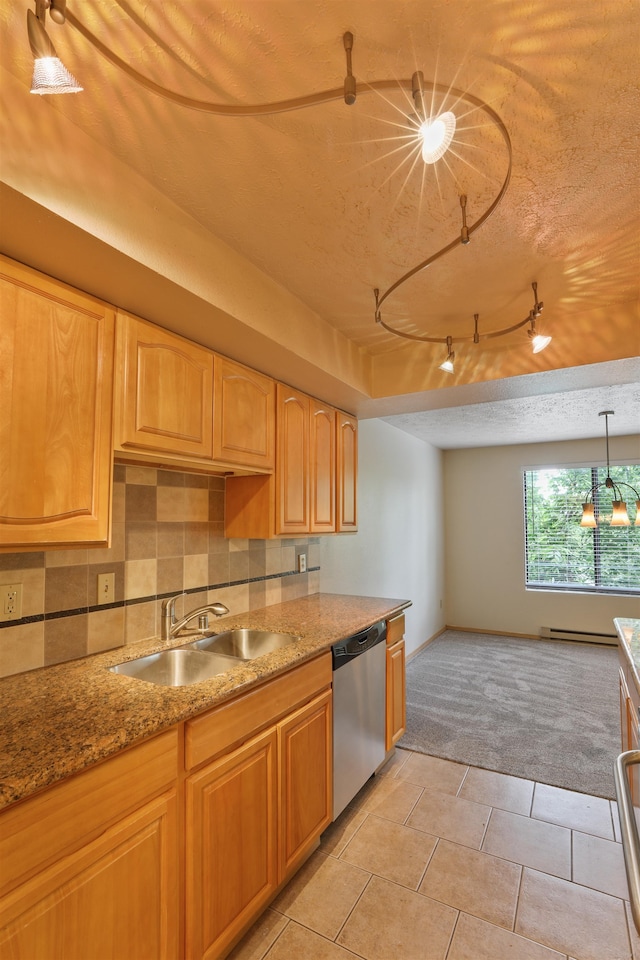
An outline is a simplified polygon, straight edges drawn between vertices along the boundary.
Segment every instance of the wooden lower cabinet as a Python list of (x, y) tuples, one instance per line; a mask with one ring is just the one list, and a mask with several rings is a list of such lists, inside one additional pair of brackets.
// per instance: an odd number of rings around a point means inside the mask
[(186, 891), (186, 912), (187, 958), (218, 957), (269, 900), (277, 887), (277, 770), (276, 766), (277, 732), (272, 728), (221, 759), (210, 764), (187, 780)]
[(332, 729), (331, 656), (329, 652), (187, 723), (185, 754), (187, 768), (196, 767), (186, 780), (186, 955), (189, 960), (212, 960), (226, 955), (277, 892), (313, 850), (322, 831), (330, 824), (332, 813)]
[(405, 641), (401, 640), (387, 647), (386, 654), (387, 665), (386, 674), (386, 750), (390, 750), (404, 734), (406, 727), (405, 659)]
[(331, 693), (330, 689), (254, 738), (187, 778), (187, 831), (186, 954), (189, 960), (213, 960), (226, 954), (274, 895), (314, 848), (321, 833), (331, 821), (332, 786), (331, 775)]
[[(106, 762), (6, 811), (0, 819), (0, 847), (3, 887), (9, 891), (0, 899), (0, 957), (7, 960), (85, 960), (122, 960), (123, 956), (144, 960), (172, 960), (179, 955), (179, 876), (176, 787), (177, 737), (174, 731)], [(140, 798), (158, 791), (163, 792), (138, 806)]]

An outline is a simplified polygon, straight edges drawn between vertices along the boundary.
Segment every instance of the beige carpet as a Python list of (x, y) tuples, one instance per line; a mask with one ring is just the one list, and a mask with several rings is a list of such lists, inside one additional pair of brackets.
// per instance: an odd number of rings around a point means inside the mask
[(597, 796), (614, 798), (613, 763), (620, 750), (620, 734), (617, 647), (594, 644), (535, 640), (447, 631), (407, 664), (407, 730), (398, 745), (416, 751)]

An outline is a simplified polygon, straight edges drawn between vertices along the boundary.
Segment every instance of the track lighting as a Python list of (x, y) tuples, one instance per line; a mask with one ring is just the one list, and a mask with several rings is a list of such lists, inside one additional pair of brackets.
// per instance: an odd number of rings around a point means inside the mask
[[(396, 335), (413, 341), (435, 343), (446, 343), (449, 357), (438, 367), (446, 372), (453, 372), (453, 360), (452, 343), (457, 342), (472, 342), (477, 345), (481, 340), (496, 338), (513, 332), (528, 323), (532, 324), (528, 333), (534, 353), (541, 352), (551, 341), (553, 337), (542, 335), (536, 332), (535, 320), (540, 317), (543, 307), (543, 303), (537, 300), (537, 282), (531, 284), (535, 298), (534, 306), (526, 318), (506, 328), (485, 333), (479, 333), (479, 314), (474, 314), (474, 331), (472, 335), (458, 337), (421, 335), (407, 333), (391, 327), (382, 318), (379, 308), (383, 298), (377, 289), (374, 292), (376, 304), (375, 320), (388, 331)], [(463, 229), (461, 242), (465, 242), (466, 219), (464, 221), (464, 210), (466, 202), (466, 197), (461, 197), (461, 204), (463, 211)]]
[(599, 416), (605, 416), (606, 444), (607, 476), (604, 482), (593, 485), (586, 495), (586, 499), (582, 506), (581, 526), (595, 528), (603, 518), (599, 513), (600, 505), (600, 496), (599, 492), (601, 488), (613, 491), (613, 498), (611, 504), (611, 513), (610, 526), (629, 526), (630, 522), (625, 501), (620, 487), (628, 487), (633, 493), (635, 497), (636, 513), (635, 526), (640, 526), (640, 495), (636, 489), (629, 484), (613, 481), (610, 475), (609, 450), (608, 417), (615, 414), (613, 410), (599, 412)]
[(439, 369), (445, 372), (453, 374), (454, 372), (454, 367), (455, 353), (452, 349), (452, 338), (447, 336), (447, 358), (439, 365)]
[(456, 118), (452, 111), (448, 111), (441, 114), (432, 120), (426, 120), (421, 123), (419, 131), (422, 142), (422, 160), (428, 164), (433, 164), (445, 154), (452, 142), (456, 127)]
[(73, 75), (67, 70), (58, 57), (54, 46), (47, 34), (44, 24), (47, 9), (49, 9), (51, 18), (58, 23), (64, 23), (66, 0), (36, 0), (36, 13), (27, 10), (27, 26), (29, 42), (34, 58), (34, 67), (30, 93), (42, 95), (47, 94), (78, 93), (83, 89)]

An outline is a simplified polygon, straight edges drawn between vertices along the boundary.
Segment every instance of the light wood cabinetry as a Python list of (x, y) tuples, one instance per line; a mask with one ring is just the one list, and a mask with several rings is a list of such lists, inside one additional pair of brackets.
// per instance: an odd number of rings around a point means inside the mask
[(109, 538), (112, 471), (112, 398), (114, 311), (109, 305), (4, 257), (0, 257), (0, 411), (0, 550), (82, 544), (105, 544)]
[(357, 481), (358, 427), (356, 419), (338, 411), (337, 416), (337, 521), (336, 528), (338, 532), (355, 532), (357, 528)]
[(405, 732), (406, 726), (406, 677), (404, 626), (405, 622), (403, 614), (387, 622), (386, 679), (386, 725), (385, 746), (387, 751), (393, 747)]
[(357, 479), (357, 420), (282, 384), (277, 385), (276, 448), (276, 470), (272, 477), (229, 477), (226, 482), (225, 535), (229, 537), (264, 539), (290, 535), (355, 531), (357, 527), (356, 491)]
[[(640, 698), (634, 682), (627, 674), (627, 668), (620, 652), (619, 686), (620, 696), (621, 741), (621, 752), (640, 749)], [(635, 809), (636, 818), (640, 830), (640, 766), (635, 764), (628, 767), (628, 773), (632, 802)]]
[(327, 653), (186, 724), (185, 739), (185, 765), (197, 767), (186, 780), (187, 812), (186, 869), (188, 910), (186, 929), (187, 956), (213, 958), (222, 955), (238, 939), (277, 890), (314, 848), (319, 836), (331, 819), (331, 657)]
[(214, 374), (214, 419), (213, 460), (273, 470), (275, 457), (275, 382), (270, 378), (221, 356), (216, 356)]
[(336, 420), (338, 412), (333, 408), (313, 398), (310, 403), (310, 523), (309, 532), (314, 533), (333, 533), (336, 529)]
[(124, 753), (7, 810), (0, 818), (0, 857), (2, 864), (2, 896), (0, 900), (0, 958), (46, 960), (53, 956), (74, 958), (87, 957), (121, 960), (125, 944), (127, 957), (170, 960), (178, 955), (180, 939), (176, 777), (179, 740), (175, 729)]
[(136, 317), (118, 312), (115, 449), (119, 452), (145, 454), (154, 453), (179, 459), (186, 456), (201, 459), (213, 459), (213, 354), (204, 348)]

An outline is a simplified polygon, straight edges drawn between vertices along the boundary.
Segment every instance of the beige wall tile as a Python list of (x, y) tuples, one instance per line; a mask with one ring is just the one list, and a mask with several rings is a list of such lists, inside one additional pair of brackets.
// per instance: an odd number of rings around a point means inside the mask
[(111, 536), (111, 547), (99, 548), (91, 551), (88, 557), (88, 563), (120, 562), (125, 559), (125, 522), (115, 521), (112, 523)]
[(75, 567), (53, 567), (47, 568), (45, 578), (45, 613), (84, 608), (88, 607), (88, 568), (86, 564)]
[(145, 560), (134, 560), (125, 562), (125, 599), (130, 599), (156, 595), (157, 563), (155, 559), (147, 559)]
[(280, 603), (282, 598), (281, 593), (281, 584), (279, 579), (267, 580), (265, 583), (265, 605), (270, 605)]
[(155, 600), (142, 603), (127, 604), (125, 608), (125, 644), (137, 642), (138, 640), (156, 637), (159, 633), (157, 626), (156, 613), (159, 605)]
[(183, 521), (192, 523), (201, 522), (205, 523), (209, 521), (209, 493), (207, 489), (192, 487), (185, 487), (184, 508), (184, 512)]
[(87, 656), (88, 632), (88, 614), (68, 617), (63, 617), (45, 620), (44, 639), (44, 648), (45, 666)]
[(88, 632), (87, 653), (92, 654), (124, 645), (125, 607), (118, 607), (100, 611), (90, 612), (88, 616)]
[(631, 956), (623, 901), (576, 884), (525, 868), (516, 919), (515, 932), (559, 951), (584, 960), (610, 960)]
[(185, 522), (185, 491), (184, 487), (159, 487), (157, 490), (157, 520), (160, 522)]
[(8, 676), (34, 669), (44, 666), (44, 620), (32, 623), (23, 624), (13, 627), (6, 627), (0, 630), (0, 677)]
[(125, 519), (125, 488), (126, 486), (124, 482), (114, 482), (112, 489), (112, 523), (122, 523)]
[(185, 589), (189, 589), (204, 585), (205, 587), (209, 582), (208, 578), (209, 572), (209, 555), (205, 553), (201, 555), (188, 555), (184, 557), (184, 585)]
[(62, 549), (60, 550), (54, 549), (46, 551), (44, 555), (46, 567), (61, 567), (86, 565), (88, 562), (88, 549), (79, 548), (77, 549)]
[(153, 467), (142, 466), (138, 465), (126, 465), (125, 470), (126, 484), (157, 485), (157, 469)]

